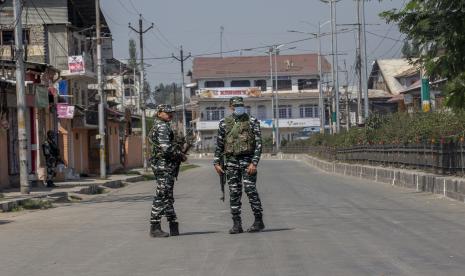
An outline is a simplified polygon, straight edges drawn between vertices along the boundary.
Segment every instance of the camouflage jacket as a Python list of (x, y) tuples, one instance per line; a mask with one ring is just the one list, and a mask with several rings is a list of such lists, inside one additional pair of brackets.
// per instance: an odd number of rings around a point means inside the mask
[[(252, 162), (257, 166), (261, 156), (262, 150), (262, 140), (261, 135), (260, 124), (258, 120), (252, 116), (249, 116), (249, 120), (250, 126), (253, 132), (255, 141), (255, 147), (252, 158)], [(226, 131), (226, 126), (225, 119), (222, 119), (219, 124), (218, 134), (217, 138), (215, 154), (213, 164), (219, 164), (220, 160), (223, 155), (225, 151)], [(230, 115), (236, 122), (238, 117), (234, 114)]]
[(54, 141), (51, 141), (47, 140), (42, 144), (42, 148), (44, 156), (46, 159), (53, 158), (58, 159), (60, 155), (60, 151), (57, 145)]
[(175, 137), (170, 123), (162, 120), (157, 117), (154, 122), (153, 128), (149, 131), (149, 141), (151, 145), (151, 162), (154, 163), (161, 160), (169, 162), (175, 160), (177, 156), (181, 153), (174, 142)]

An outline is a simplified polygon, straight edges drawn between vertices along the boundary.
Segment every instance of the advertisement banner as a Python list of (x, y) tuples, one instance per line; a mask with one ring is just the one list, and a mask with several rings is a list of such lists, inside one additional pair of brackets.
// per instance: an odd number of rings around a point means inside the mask
[(198, 95), (202, 98), (230, 98), (235, 96), (248, 97), (260, 97), (262, 92), (261, 91), (259, 87), (229, 87), (227, 88), (211, 88), (201, 89), (198, 91)]
[(44, 86), (37, 86), (35, 87), (36, 101), (36, 107), (39, 108), (46, 108), (49, 106), (48, 95), (48, 89)]
[(57, 106), (57, 110), (58, 118), (63, 119), (73, 119), (74, 115), (75, 107), (73, 106), (71, 106), (65, 103), (58, 103)]
[(69, 72), (72, 73), (85, 73), (85, 66), (84, 59), (82, 55), (78, 55), (80, 56), (69, 56), (68, 59), (68, 64)]

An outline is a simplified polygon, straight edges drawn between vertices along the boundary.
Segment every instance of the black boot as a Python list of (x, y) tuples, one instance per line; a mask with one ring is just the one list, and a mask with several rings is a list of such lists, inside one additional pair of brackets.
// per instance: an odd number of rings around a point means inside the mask
[(239, 216), (233, 216), (233, 226), (228, 233), (233, 234), (243, 233), (243, 231), (241, 223), (241, 217)]
[(52, 180), (48, 180), (47, 183), (47, 187), (57, 187), (53, 182)]
[(265, 229), (265, 226), (262, 217), (261, 213), (260, 215), (255, 215), (255, 220), (253, 224), (247, 231), (248, 232), (259, 232)]
[(156, 223), (151, 224), (150, 229), (150, 236), (153, 237), (169, 237), (169, 234), (165, 232), (161, 229), (161, 225), (160, 222), (156, 222)]
[(170, 232), (170, 236), (179, 236), (179, 223), (175, 221), (170, 221), (169, 224)]

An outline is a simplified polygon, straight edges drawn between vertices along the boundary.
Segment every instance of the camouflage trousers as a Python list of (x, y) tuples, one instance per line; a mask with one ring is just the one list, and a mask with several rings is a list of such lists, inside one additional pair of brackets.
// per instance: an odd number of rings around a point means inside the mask
[(56, 175), (56, 169), (57, 163), (56, 159), (52, 157), (47, 157), (49, 158), (45, 158), (46, 164), (46, 170), (47, 172), (46, 177), (46, 181), (47, 183), (53, 181), (53, 179)]
[(254, 215), (261, 215), (263, 211), (261, 201), (256, 187), (257, 175), (249, 175), (246, 171), (251, 162), (252, 158), (251, 156), (227, 156), (225, 162), (226, 174), (228, 182), (230, 197), (230, 203), (231, 213), (233, 216), (237, 216), (241, 214), (241, 208), (242, 186), (244, 186), (244, 190), (248, 197)]
[(154, 173), (155, 179), (157, 185), (155, 191), (155, 193), (152, 205), (150, 223), (153, 224), (161, 221), (162, 216), (166, 216), (169, 221), (174, 221), (177, 219), (176, 214), (174, 208), (174, 196), (173, 192), (174, 186), (174, 181), (173, 170), (170, 165), (160, 164), (152, 164), (152, 169)]

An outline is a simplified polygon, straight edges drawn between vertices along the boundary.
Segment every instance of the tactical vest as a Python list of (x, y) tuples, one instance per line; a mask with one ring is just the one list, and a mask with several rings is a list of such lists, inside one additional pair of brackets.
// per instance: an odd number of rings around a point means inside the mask
[(230, 155), (242, 155), (253, 154), (255, 150), (255, 136), (252, 129), (248, 115), (245, 114), (236, 121), (233, 116), (226, 117), (224, 123), (225, 121), (225, 154)]

